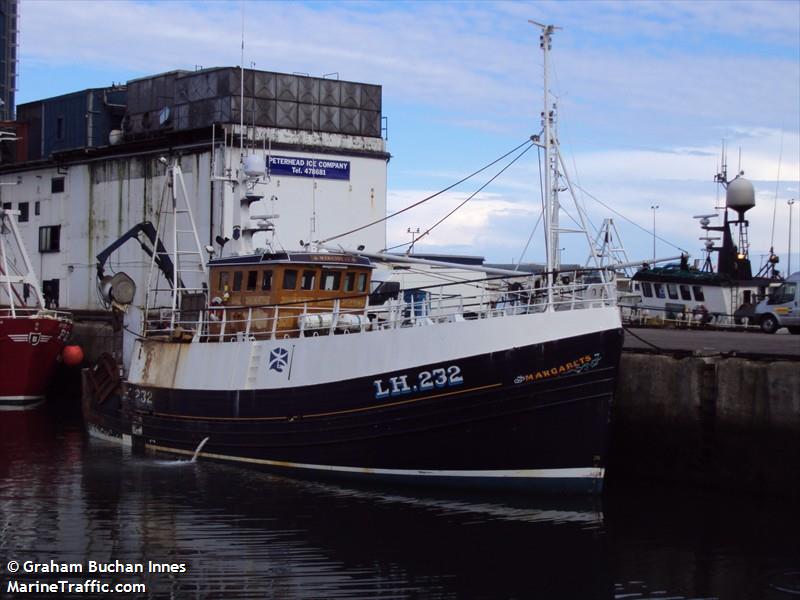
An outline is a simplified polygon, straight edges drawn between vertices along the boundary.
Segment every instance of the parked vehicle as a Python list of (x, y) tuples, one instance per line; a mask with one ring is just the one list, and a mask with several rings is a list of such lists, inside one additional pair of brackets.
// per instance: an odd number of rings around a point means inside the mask
[(793, 334), (800, 334), (800, 271), (793, 274), (771, 290), (767, 297), (756, 306), (755, 310), (761, 329), (767, 333), (774, 333), (784, 326)]

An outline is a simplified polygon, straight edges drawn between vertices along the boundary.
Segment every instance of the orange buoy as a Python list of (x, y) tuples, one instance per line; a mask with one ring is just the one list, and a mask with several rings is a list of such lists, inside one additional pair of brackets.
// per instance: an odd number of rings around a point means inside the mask
[(69, 366), (76, 366), (82, 364), (84, 357), (84, 353), (81, 347), (77, 345), (66, 345), (62, 351), (62, 358), (65, 364)]

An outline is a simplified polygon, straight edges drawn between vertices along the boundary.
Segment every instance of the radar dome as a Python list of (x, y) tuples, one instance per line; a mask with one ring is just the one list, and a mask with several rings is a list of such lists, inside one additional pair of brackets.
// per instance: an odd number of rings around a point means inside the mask
[(728, 184), (726, 195), (726, 206), (731, 209), (735, 210), (742, 216), (748, 209), (755, 207), (755, 193), (753, 185), (747, 180), (741, 177), (737, 177)]

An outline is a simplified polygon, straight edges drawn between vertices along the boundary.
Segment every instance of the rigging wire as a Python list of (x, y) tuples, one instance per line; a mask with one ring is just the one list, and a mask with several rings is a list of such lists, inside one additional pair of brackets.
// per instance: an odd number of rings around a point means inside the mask
[(781, 134), (777, 176), (775, 195), (774, 199), (773, 212), (770, 247), (770, 253), (774, 247), (774, 237), (776, 221), (777, 205), (780, 181), (780, 175), (783, 147), (783, 128)]
[(534, 146), (531, 144), (515, 157), (505, 166), (474, 192), (443, 217), (414, 240), (409, 248), (409, 252), (412, 249), (414, 244), (427, 235), (435, 228), (447, 219), (483, 190), (530, 150)]
[[(649, 230), (630, 219), (623, 214), (616, 210), (576, 184), (574, 184), (576, 188), (580, 189), (582, 192), (605, 208), (646, 233), (651, 236), (653, 235), (652, 230)], [(656, 235), (656, 239), (686, 254), (690, 253), (681, 247), (676, 245), (660, 236)]]
[(520, 255), (514, 270), (518, 270), (533, 238), (540, 222), (544, 214), (544, 194), (542, 172), (541, 147), (537, 146), (538, 169), (540, 189), (540, 197), (542, 201), (542, 207), (536, 222)]
[(337, 239), (357, 232), (387, 220), (418, 206), (450, 190), (499, 162), (528, 144), (532, 144), (532, 140), (529, 138), (513, 149), (469, 175), (441, 190), (393, 213), (374, 221), (348, 231), (316, 242), (320, 244), (324, 244)]

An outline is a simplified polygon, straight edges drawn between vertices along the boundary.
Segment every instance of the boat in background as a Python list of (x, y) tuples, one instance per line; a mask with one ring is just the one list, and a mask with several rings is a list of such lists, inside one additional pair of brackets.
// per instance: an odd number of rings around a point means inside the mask
[(71, 333), (73, 325), (72, 318), (68, 313), (49, 309), (44, 298), (19, 232), (16, 220), (19, 211), (0, 208), (0, 411), (10, 411), (32, 409), (44, 403), (46, 390), (54, 373), (61, 353)]
[[(699, 239), (704, 242), (705, 259), (702, 264), (689, 265), (688, 256), (682, 256), (679, 262), (670, 263), (660, 267), (646, 265), (632, 276), (634, 302), (621, 304), (624, 310), (640, 314), (646, 311), (650, 315), (662, 320), (728, 327), (736, 325), (760, 325), (760, 318), (755, 312), (756, 305), (767, 295), (769, 288), (783, 280), (777, 269), (778, 257), (771, 252), (766, 265), (757, 273), (753, 273), (749, 256), (748, 221), (744, 214), (755, 205), (755, 192), (752, 184), (740, 174), (728, 181), (723, 153), (722, 170), (714, 179), (725, 189), (725, 205), (717, 208), (723, 211), (723, 224), (712, 225), (712, 219), (719, 217), (716, 213), (696, 215), (705, 236)], [(717, 253), (716, 269), (712, 260), (713, 253)], [(729, 211), (736, 213), (732, 219), (729, 215)], [(735, 241), (734, 230), (738, 235)]]

